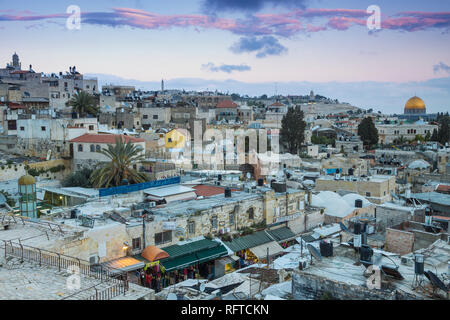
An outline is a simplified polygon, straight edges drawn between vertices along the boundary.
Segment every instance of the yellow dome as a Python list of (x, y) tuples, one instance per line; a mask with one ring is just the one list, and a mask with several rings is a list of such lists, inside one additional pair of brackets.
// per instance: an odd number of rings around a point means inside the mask
[(36, 181), (34, 177), (30, 175), (24, 175), (18, 180), (18, 184), (21, 185), (29, 185), (36, 184)]
[(413, 110), (422, 109), (426, 109), (425, 102), (420, 98), (416, 96), (415, 96), (410, 99), (409, 99), (405, 105), (405, 110)]

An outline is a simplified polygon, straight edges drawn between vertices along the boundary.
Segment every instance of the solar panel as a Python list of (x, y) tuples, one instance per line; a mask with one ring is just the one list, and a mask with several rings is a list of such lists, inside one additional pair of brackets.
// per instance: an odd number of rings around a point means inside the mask
[(449, 289), (434, 273), (430, 271), (426, 271), (425, 274), (425, 276), (429, 279), (433, 286), (438, 288), (444, 291), (444, 292), (448, 292), (449, 290)]

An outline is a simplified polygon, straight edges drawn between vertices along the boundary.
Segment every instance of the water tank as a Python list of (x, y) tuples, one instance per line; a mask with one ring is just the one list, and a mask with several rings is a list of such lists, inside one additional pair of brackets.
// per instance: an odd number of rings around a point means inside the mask
[(415, 274), (418, 275), (423, 275), (424, 273), (424, 255), (420, 254), (415, 254)]
[(321, 241), (320, 244), (320, 252), (322, 257), (332, 257), (333, 255), (333, 244), (330, 242), (328, 243), (324, 241)]
[(231, 189), (229, 188), (225, 188), (224, 195), (225, 193), (225, 198), (229, 198), (233, 197), (231, 195)]
[(355, 202), (355, 207), (358, 208), (362, 208), (363, 206), (363, 201), (360, 199), (356, 199)]
[(285, 193), (287, 189), (286, 183), (277, 182), (273, 182), (272, 184), (272, 188), (273, 188), (275, 192), (280, 193)]
[(348, 173), (349, 176), (353, 176), (354, 174), (354, 169), (353, 168), (349, 168)]
[(260, 186), (260, 187), (264, 186), (264, 179), (260, 178), (259, 180), (258, 178), (258, 186)]
[(220, 173), (218, 176), (218, 181), (222, 181), (222, 176)]
[(370, 262), (372, 261), (373, 251), (369, 246), (365, 245), (363, 245), (360, 249), (360, 260), (366, 262)]
[(71, 209), (70, 219), (75, 219), (77, 218), (78, 210), (79, 209), (73, 209), (72, 211)]
[(355, 222), (354, 227), (354, 234), (361, 234), (361, 223), (359, 222)]
[(363, 245), (367, 245), (367, 234), (366, 232), (362, 232), (361, 237), (361, 244)]

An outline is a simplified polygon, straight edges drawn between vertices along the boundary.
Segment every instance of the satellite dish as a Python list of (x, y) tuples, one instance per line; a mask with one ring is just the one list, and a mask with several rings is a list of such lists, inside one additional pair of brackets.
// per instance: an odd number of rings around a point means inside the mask
[(322, 259), (322, 257), (320, 253), (315, 247), (310, 244), (309, 245), (308, 243), (307, 248), (313, 257), (314, 256), (317, 260), (321, 261)]
[(173, 300), (171, 301), (175, 300), (178, 300), (178, 298), (176, 294), (174, 293), (169, 293), (167, 297), (167, 300)]
[(201, 292), (204, 292), (206, 288), (206, 286), (203, 282), (200, 286), (200, 288), (199, 288)]

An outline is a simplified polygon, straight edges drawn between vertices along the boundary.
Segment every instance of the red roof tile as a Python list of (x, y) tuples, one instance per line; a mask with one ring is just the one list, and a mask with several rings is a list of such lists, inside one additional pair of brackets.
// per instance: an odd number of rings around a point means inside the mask
[(436, 189), (437, 192), (450, 192), (450, 185), (445, 185), (439, 184), (437, 188)]
[(17, 103), (12, 102), (8, 102), (8, 107), (13, 110), (20, 109), (27, 109), (27, 107)]
[(269, 106), (272, 107), (280, 107), (284, 106), (284, 104), (277, 102), (276, 102), (271, 105)]
[(216, 107), (219, 108), (236, 108), (239, 106), (231, 100), (225, 100), (220, 102), (219, 102)]
[(133, 137), (124, 135), (106, 134), (85, 134), (81, 136), (71, 140), (70, 142), (85, 143), (94, 143), (111, 144), (115, 144), (116, 138), (121, 138), (126, 142), (130, 142), (134, 143), (141, 142), (145, 142), (145, 140), (143, 139)]

